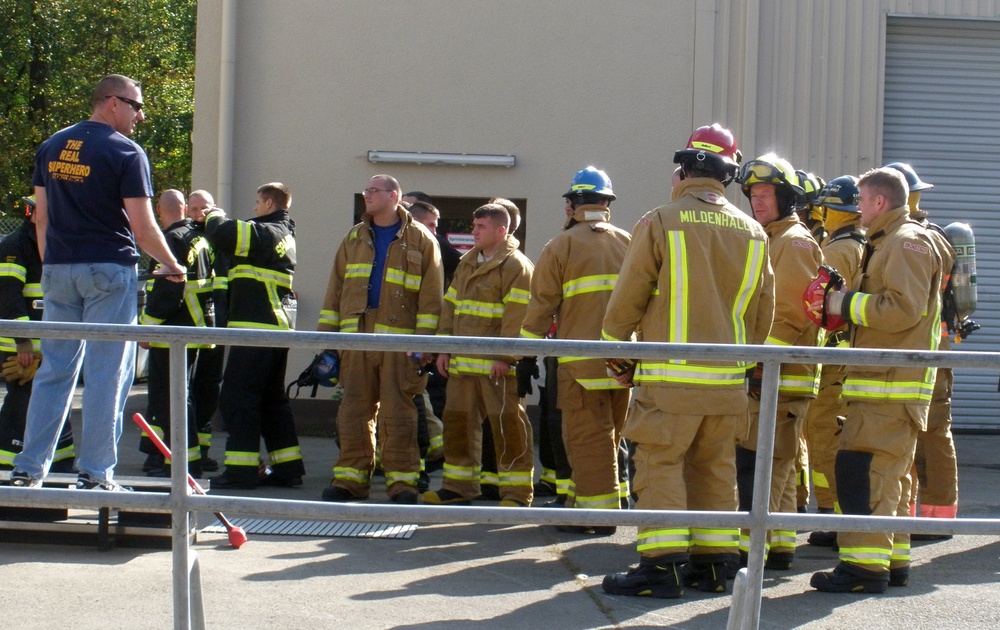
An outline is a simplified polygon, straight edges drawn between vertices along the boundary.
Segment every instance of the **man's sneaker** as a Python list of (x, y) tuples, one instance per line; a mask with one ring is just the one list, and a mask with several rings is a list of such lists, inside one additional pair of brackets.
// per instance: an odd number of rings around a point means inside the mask
[(684, 585), (704, 592), (715, 593), (725, 593), (728, 570), (725, 562), (700, 564), (690, 562), (681, 566), (681, 575)]
[(436, 491), (429, 491), (424, 493), (421, 497), (423, 503), (433, 505), (471, 505), (471, 500), (456, 492), (445, 489), (441, 489)]
[(605, 592), (612, 595), (635, 596), (643, 596), (672, 599), (681, 597), (683, 593), (679, 565), (675, 563), (656, 564), (654, 560), (643, 559), (637, 567), (630, 569), (627, 573), (611, 574), (604, 577), (602, 587)]
[(889, 573), (876, 573), (859, 569), (847, 569), (842, 562), (831, 572), (820, 572), (813, 574), (809, 583), (812, 587), (822, 592), (847, 593), (883, 593), (887, 590), (889, 583)]
[(42, 480), (34, 478), (27, 473), (22, 471), (15, 470), (10, 474), (9, 485), (15, 487), (33, 488), (42, 486)]
[(903, 587), (908, 586), (909, 576), (909, 567), (901, 567), (897, 568), (890, 568), (888, 585), (895, 587)]
[(124, 491), (131, 491), (131, 489), (120, 485), (112, 479), (104, 480), (95, 479), (86, 473), (80, 473), (76, 482), (75, 489), (80, 490), (87, 490)]

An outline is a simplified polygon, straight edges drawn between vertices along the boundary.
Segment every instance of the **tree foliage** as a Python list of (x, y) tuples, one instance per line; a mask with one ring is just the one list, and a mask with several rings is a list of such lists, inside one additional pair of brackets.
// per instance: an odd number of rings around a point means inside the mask
[(89, 117), (91, 110), (90, 95), (96, 82), (106, 74), (117, 73), (132, 77), (142, 83), (146, 120), (138, 125), (133, 137), (149, 154), (155, 191), (167, 188), (189, 189), (191, 174), (191, 139), (194, 99), (196, 0), (0, 0), (0, 147), (0, 212), (13, 212), (16, 199), (30, 193), (35, 151), (39, 143), (61, 128)]

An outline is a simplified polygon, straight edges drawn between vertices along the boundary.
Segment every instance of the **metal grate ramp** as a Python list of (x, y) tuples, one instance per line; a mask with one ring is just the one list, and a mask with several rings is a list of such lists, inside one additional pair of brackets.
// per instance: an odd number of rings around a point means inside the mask
[[(417, 524), (402, 524), (335, 522), (307, 520), (283, 520), (252, 518), (236, 518), (231, 520), (233, 524), (242, 528), (249, 534), (318, 537), (340, 537), (394, 539), (409, 539), (417, 528)], [(220, 523), (202, 529), (203, 533), (225, 534), (226, 530)]]

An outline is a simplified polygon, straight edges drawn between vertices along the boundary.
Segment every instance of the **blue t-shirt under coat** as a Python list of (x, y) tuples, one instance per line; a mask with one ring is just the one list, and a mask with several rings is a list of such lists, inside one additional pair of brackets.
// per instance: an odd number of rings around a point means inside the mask
[(368, 286), (368, 309), (377, 309), (380, 303), (380, 294), (385, 272), (385, 263), (389, 246), (395, 238), (401, 226), (401, 221), (397, 221), (393, 226), (384, 226), (371, 225), (374, 236), (374, 246), (375, 254)]

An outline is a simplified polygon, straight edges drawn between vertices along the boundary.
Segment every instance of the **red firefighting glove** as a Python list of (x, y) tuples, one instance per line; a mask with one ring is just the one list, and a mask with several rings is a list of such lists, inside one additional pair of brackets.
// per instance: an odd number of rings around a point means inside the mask
[[(803, 295), (804, 307), (807, 315), (814, 323), (827, 330), (836, 330), (845, 324), (845, 320), (837, 312), (829, 312), (827, 308), (827, 295), (832, 291), (840, 290), (844, 283), (844, 279), (836, 270), (831, 267), (824, 265), (819, 268), (817, 277), (808, 285)], [(822, 306), (814, 308), (818, 304)]]

